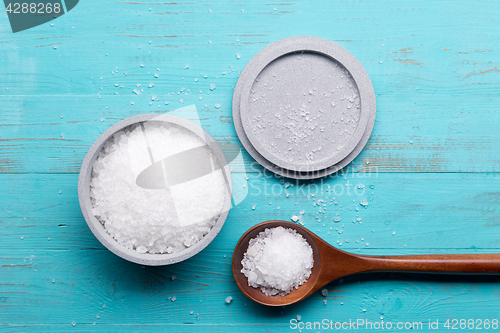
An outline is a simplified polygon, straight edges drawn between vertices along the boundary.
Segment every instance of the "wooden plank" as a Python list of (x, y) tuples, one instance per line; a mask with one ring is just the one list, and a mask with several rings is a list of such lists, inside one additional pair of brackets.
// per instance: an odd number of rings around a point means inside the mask
[[(84, 250), (56, 251), (19, 249), (11, 251), (8, 258), (0, 258), (2, 273), (0, 277), (0, 319), (5, 330), (18, 326), (26, 328), (57, 327), (69, 329), (72, 321), (89, 329), (94, 322), (126, 331), (139, 329), (136, 325), (148, 325), (142, 328), (178, 329), (183, 332), (196, 328), (217, 331), (218, 325), (232, 324), (245, 332), (261, 328), (265, 330), (285, 330), (297, 315), (302, 315), (302, 321), (320, 321), (324, 319), (342, 321), (362, 319), (374, 322), (383, 317), (385, 321), (397, 322), (438, 320), (443, 323), (447, 319), (490, 319), (499, 318), (496, 306), (499, 301), (499, 293), (493, 292), (500, 281), (498, 277), (470, 277), (446, 275), (406, 274), (372, 274), (352, 276), (328, 285), (329, 297), (323, 297), (320, 292), (297, 304), (281, 308), (270, 308), (261, 306), (246, 298), (238, 289), (232, 277), (230, 259), (208, 249), (183, 263), (162, 267), (144, 267), (123, 261), (108, 251), (100, 250)], [(224, 304), (227, 296), (233, 297), (231, 304)], [(473, 305), (469, 304), (471, 299), (481, 300)]]
[[(236, 197), (246, 197), (239, 205), (232, 209), (222, 231), (212, 246), (216, 250), (230, 256), (234, 245), (245, 230), (259, 222), (272, 219), (289, 220), (303, 210), (305, 226), (329, 242), (349, 251), (377, 249), (382, 253), (398, 250), (428, 249), (433, 252), (442, 249), (468, 250), (473, 249), (495, 250), (500, 248), (500, 241), (496, 232), (500, 219), (500, 173), (473, 173), (469, 174), (451, 173), (424, 173), (420, 174), (394, 173), (367, 174), (349, 173), (318, 182), (305, 182), (282, 184), (278, 178), (267, 175), (250, 174), (245, 189), (243, 185), (244, 174), (232, 173)], [(51, 250), (70, 250), (103, 249), (88, 228), (80, 212), (77, 194), (77, 175), (42, 174), (1, 174), (0, 182), (5, 190), (0, 195), (3, 207), (0, 211), (0, 249), (8, 253), (9, 249), (21, 248)], [(361, 206), (360, 201), (368, 200), (368, 206)], [(320, 207), (317, 200), (323, 200)]]
[[(111, 125), (125, 118), (142, 113), (164, 113), (185, 105), (196, 105), (204, 127), (223, 145), (227, 142), (237, 145), (242, 151), (245, 164), (235, 163), (235, 171), (251, 171), (254, 161), (241, 146), (232, 123), (230, 102), (232, 89), (227, 95), (217, 94), (205, 95), (203, 102), (210, 106), (206, 108), (198, 103), (198, 95), (183, 96), (185, 101), (174, 106), (165, 105), (163, 100), (171, 100), (169, 95), (156, 97), (161, 99), (148, 109), (141, 109), (135, 97), (107, 96), (101, 98), (85, 96), (29, 97), (29, 102), (24, 102), (25, 97), (3, 97), (3, 110), (0, 128), (0, 173), (54, 173), (77, 173), (87, 151), (95, 139)], [(380, 97), (376, 123), (370, 140), (362, 153), (350, 167), (361, 172), (367, 172), (369, 162), (371, 168), (377, 168), (379, 172), (499, 172), (500, 146), (498, 132), (500, 117), (495, 110), (499, 105), (495, 103), (479, 108), (473, 107), (484, 97), (469, 94), (457, 99), (467, 104), (455, 113), (446, 107), (448, 97), (434, 95), (429, 97), (426, 105), (412, 108), (403, 112), (396, 105), (384, 107), (392, 102), (386, 97)], [(149, 107), (150, 95), (145, 98), (141, 96), (142, 102)], [(220, 109), (213, 107), (221, 100), (226, 101)], [(20, 113), (18, 107), (22, 103), (27, 111)], [(136, 100), (135, 105), (130, 105), (130, 99)]]

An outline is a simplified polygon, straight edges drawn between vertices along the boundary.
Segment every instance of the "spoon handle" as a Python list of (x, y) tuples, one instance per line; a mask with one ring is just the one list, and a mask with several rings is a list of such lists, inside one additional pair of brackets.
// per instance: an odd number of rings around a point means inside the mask
[(443, 254), (441, 255), (415, 255), (393, 256), (360, 256), (366, 266), (365, 272), (372, 271), (415, 272), (440, 273), (455, 273), (490, 274), (500, 274), (500, 254)]

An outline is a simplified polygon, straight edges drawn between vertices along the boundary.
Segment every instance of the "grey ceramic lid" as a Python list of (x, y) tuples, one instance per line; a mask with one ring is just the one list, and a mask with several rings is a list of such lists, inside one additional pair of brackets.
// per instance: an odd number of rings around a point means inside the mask
[(375, 120), (375, 97), (371, 81), (361, 65), (349, 52), (332, 42), (314, 37), (292, 37), (272, 44), (264, 49), (251, 60), (240, 76), (233, 97), (233, 116), (235, 127), (241, 142), (250, 154), (261, 164), (268, 169), (282, 176), (299, 179), (311, 179), (325, 176), (335, 172), (347, 165), (358, 155), (368, 140)]

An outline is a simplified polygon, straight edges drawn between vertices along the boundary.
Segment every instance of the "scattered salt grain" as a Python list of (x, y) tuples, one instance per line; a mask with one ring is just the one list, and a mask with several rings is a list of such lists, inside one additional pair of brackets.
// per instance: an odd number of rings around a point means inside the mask
[(256, 238), (251, 239), (247, 251), (244, 255), (242, 262), (243, 267), (241, 271), (248, 279), (248, 285), (256, 288), (260, 288), (263, 293), (269, 296), (279, 295), (284, 296), (304, 283), (309, 278), (314, 263), (312, 248), (302, 236), (293, 229), (280, 227), (271, 228), (259, 233)]
[(227, 304), (231, 303), (231, 302), (233, 298), (230, 296), (229, 296), (225, 299), (225, 303)]
[(323, 297), (328, 297), (328, 289), (323, 289), (321, 292)]
[(294, 215), (295, 216), (291, 216), (293, 217), (291, 218), (293, 222), (297, 222), (299, 219), (299, 217)]
[(297, 315), (297, 321), (300, 321), (301, 319), (301, 315)]
[(173, 296), (171, 299), (172, 302), (175, 302), (176, 300), (176, 296)]

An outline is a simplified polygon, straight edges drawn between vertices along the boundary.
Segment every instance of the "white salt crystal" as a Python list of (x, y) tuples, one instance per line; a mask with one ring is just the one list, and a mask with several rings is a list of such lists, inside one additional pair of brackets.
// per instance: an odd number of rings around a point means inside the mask
[(293, 222), (297, 222), (299, 219), (299, 217), (294, 215), (295, 216), (291, 216), (293, 217), (291, 218)]
[(225, 300), (226, 304), (232, 303), (231, 302), (233, 298), (230, 296), (228, 296)]
[[(90, 185), (90, 192), (94, 215), (104, 225), (106, 232), (121, 244), (140, 253), (172, 253), (180, 251), (197, 243), (210, 231), (221, 213), (227, 189), (221, 169), (207, 175), (176, 185), (169, 187), (170, 191), (145, 189), (136, 185), (136, 176), (147, 167), (152, 165), (141, 126), (132, 126), (117, 133), (105, 144), (94, 163)], [(144, 127), (155, 161), (161, 160), (169, 156), (207, 144), (202, 139), (192, 132), (168, 123), (146, 122)], [(184, 223), (191, 220), (192, 224)]]
[(297, 315), (297, 321), (300, 321), (301, 319), (301, 315)]
[(173, 302), (177, 301), (176, 300), (176, 296), (173, 296), (171, 300)]
[(323, 289), (321, 292), (323, 297), (328, 297), (328, 289)]
[(249, 286), (256, 288), (260, 288), (264, 294), (270, 296), (278, 294), (284, 296), (304, 283), (309, 278), (314, 263), (312, 248), (302, 236), (292, 229), (280, 227), (267, 229), (257, 235), (257, 237), (250, 240), (248, 249), (244, 256), (242, 263), (243, 267), (241, 271), (248, 279)]
[(256, 243), (253, 245), (248, 247), (247, 254), (250, 256), (255, 257), (262, 248), (262, 246), (260, 243)]

